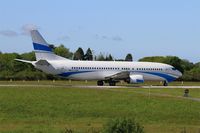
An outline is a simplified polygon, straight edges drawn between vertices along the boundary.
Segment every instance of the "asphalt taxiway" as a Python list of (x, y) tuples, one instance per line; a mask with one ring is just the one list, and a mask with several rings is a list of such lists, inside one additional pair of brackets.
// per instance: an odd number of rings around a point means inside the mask
[(173, 88), (171, 89), (176, 88), (188, 89), (191, 88), (199, 88), (200, 90), (200, 86), (90, 86), (86, 85), (88, 86), (82, 85), (84, 86), (78, 85), (74, 85), (70, 87), (85, 88), (156, 88), (160, 89), (165, 88)]
[(56, 87), (54, 86), (59, 87), (64, 87), (69, 88), (67, 87), (74, 88), (95, 88), (93, 89), (97, 88), (98, 89), (103, 88), (107, 89), (105, 88), (159, 88), (157, 89), (167, 88), (171, 89), (175, 88), (179, 88), (186, 89), (195, 88), (200, 89), (200, 86), (103, 86), (87, 85), (73, 85), (57, 84), (44, 85), (38, 84), (0, 84), (0, 87), (17, 87), (15, 86), (24, 87)]

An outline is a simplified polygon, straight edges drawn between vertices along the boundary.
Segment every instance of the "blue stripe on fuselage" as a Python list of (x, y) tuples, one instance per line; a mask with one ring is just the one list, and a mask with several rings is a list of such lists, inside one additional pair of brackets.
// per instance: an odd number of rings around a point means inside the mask
[(64, 77), (67, 77), (71, 75), (83, 73), (91, 72), (93, 71), (75, 71), (77, 72), (73, 71), (75, 72), (65, 72), (57, 75)]
[[(169, 82), (171, 82), (175, 80), (176, 78), (170, 75), (164, 73), (152, 72), (137, 71), (132, 71), (135, 72), (143, 73), (150, 74), (156, 76), (158, 76), (165, 79)], [(92, 72), (94, 71), (75, 71), (73, 72), (65, 72), (57, 75), (64, 77), (67, 77), (71, 75), (83, 73)], [(141, 82), (143, 81), (139, 81), (137, 82)]]
[(144, 83), (144, 80), (137, 79), (136, 82), (139, 83)]
[(52, 49), (49, 47), (48, 46), (36, 43), (33, 43), (34, 50), (40, 50), (45, 51), (52, 52)]
[(175, 80), (176, 78), (170, 75), (164, 73), (152, 72), (143, 72), (139, 71), (142, 73), (144, 73), (154, 75), (161, 77), (165, 79), (169, 82), (171, 82)]

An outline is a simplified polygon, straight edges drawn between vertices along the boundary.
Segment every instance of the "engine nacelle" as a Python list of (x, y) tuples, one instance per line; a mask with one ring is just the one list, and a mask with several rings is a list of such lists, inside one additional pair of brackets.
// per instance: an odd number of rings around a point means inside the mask
[(129, 76), (130, 80), (129, 78), (129, 83), (133, 83), (131, 84), (138, 83), (143, 83), (144, 81), (143, 75), (138, 75), (130, 74)]

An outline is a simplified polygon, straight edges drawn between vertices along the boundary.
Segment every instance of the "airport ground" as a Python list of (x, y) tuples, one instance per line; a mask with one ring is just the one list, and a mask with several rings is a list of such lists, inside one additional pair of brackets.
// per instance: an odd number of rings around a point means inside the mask
[[(200, 133), (200, 86), (200, 82), (174, 82), (170, 84), (171, 87), (162, 87), (160, 82), (150, 82), (140, 85), (142, 86), (134, 85), (128, 85), (124, 83), (118, 83), (119, 87), (97, 87), (96, 82), (74, 81), (0, 81), (0, 133), (24, 133), (28, 132), (35, 133), (64, 133), (66, 128), (74, 130), (76, 132), (84, 133), (100, 131), (105, 123), (109, 121), (110, 119), (124, 117), (133, 118), (143, 126), (146, 133), (180, 133), (185, 130), (188, 133)], [(189, 97), (183, 97), (185, 88), (190, 89)]]

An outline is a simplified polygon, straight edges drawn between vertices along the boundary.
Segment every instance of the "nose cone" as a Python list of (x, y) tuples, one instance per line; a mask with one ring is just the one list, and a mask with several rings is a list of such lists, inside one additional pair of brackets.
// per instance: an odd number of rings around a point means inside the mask
[(181, 78), (182, 74), (181, 72), (177, 70), (176, 74), (179, 78), (180, 76)]

